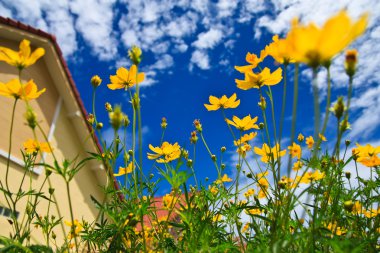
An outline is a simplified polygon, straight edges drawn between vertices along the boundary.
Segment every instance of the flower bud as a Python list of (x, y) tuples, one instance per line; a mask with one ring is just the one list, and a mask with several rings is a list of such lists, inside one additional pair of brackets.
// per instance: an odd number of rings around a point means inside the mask
[(236, 169), (240, 170), (241, 169), (241, 165), (240, 164), (236, 164)]
[(128, 153), (131, 157), (133, 154), (133, 150), (128, 150)]
[(112, 105), (108, 102), (105, 103), (105, 108), (107, 112), (112, 112), (113, 108), (112, 110)]
[(123, 115), (122, 119), (122, 123), (124, 127), (128, 127), (130, 123), (129, 117), (127, 115)]
[(46, 177), (49, 177), (52, 173), (53, 172), (49, 169), (45, 169), (45, 173)]
[(340, 126), (340, 131), (343, 132), (347, 131), (347, 130), (351, 129), (350, 126), (350, 124), (347, 119), (345, 119), (341, 121)]
[(264, 125), (265, 127), (264, 123), (260, 122), (262, 123), (259, 123), (259, 128), (260, 130), (264, 129)]
[(340, 119), (343, 115), (343, 114), (346, 109), (344, 103), (342, 95), (341, 97), (339, 97), (336, 103), (330, 110), (332, 112), (333, 112), (337, 119)]
[(226, 166), (223, 162), (221, 165), (221, 169), (223, 170), (227, 167)]
[(247, 178), (251, 178), (252, 180), (253, 176), (251, 173), (248, 173), (246, 174)]
[(226, 150), (226, 147), (224, 146), (222, 148), (221, 146), (221, 151), (223, 154)]
[(28, 126), (33, 129), (37, 126), (37, 122), (36, 118), (37, 116), (36, 114), (31, 107), (28, 106), (27, 109), (26, 113), (24, 115), (25, 119), (26, 118)]
[(193, 163), (193, 160), (192, 159), (188, 159), (186, 164), (188, 168), (189, 167), (192, 167)]
[(103, 128), (103, 124), (104, 123), (101, 122), (97, 123), (96, 128), (100, 130), (101, 129)]
[(140, 61), (141, 63), (142, 56), (142, 52), (140, 48), (136, 46), (132, 46), (132, 48), (128, 51), (128, 55), (131, 60), (135, 65), (139, 65)]
[(206, 183), (209, 179), (207, 176), (205, 179)]
[(139, 108), (140, 100), (136, 93), (133, 95), (132, 102), (133, 108), (135, 109)]
[(297, 138), (297, 139), (299, 142), (303, 142), (304, 140), (304, 136), (300, 133)]
[(167, 125), (167, 120), (164, 116), (161, 121), (161, 127), (162, 129), (166, 129), (168, 124)]
[(192, 131), (191, 134), (190, 141), (192, 144), (196, 144), (197, 140), (198, 140), (197, 133), (196, 131)]
[(213, 160), (215, 163), (216, 159), (216, 156), (215, 155), (211, 155), (212, 162)]
[(345, 140), (345, 145), (348, 146), (350, 145), (351, 141), (349, 140)]
[(263, 110), (267, 109), (266, 108), (266, 101), (264, 97), (262, 95), (260, 98), (260, 102), (258, 102), (258, 106)]
[(195, 127), (198, 132), (202, 132), (203, 128), (202, 130), (202, 124), (201, 124), (199, 119), (195, 119), (193, 123)]
[(101, 83), (102, 81), (102, 80), (98, 75), (94, 75), (91, 79), (91, 83), (94, 88), (98, 87)]
[(53, 188), (49, 188), (48, 191), (51, 196), (54, 192), (56, 190)]
[(115, 105), (114, 111), (110, 112), (109, 115), (110, 123), (115, 130), (119, 129), (122, 123), (123, 123), (123, 119), (124, 115), (121, 110), (121, 108), (118, 104), (116, 107)]
[(345, 63), (344, 63), (346, 74), (350, 77), (354, 76), (355, 72), (356, 72), (357, 58), (358, 54), (357, 50), (353, 49), (355, 50), (347, 50), (346, 52), (345, 59)]
[(344, 209), (349, 212), (351, 212), (353, 209), (354, 204), (352, 200), (347, 200), (349, 201), (345, 201), (344, 204)]
[(89, 115), (88, 113), (87, 120), (92, 126), (94, 123), (95, 119), (93, 114), (91, 112)]
[(345, 172), (345, 177), (348, 179), (352, 178), (351, 177), (351, 173), (348, 171)]

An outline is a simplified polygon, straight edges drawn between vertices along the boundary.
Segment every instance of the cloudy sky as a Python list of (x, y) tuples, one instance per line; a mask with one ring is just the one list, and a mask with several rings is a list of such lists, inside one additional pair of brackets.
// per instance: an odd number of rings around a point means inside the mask
[[(190, 148), (189, 138), (194, 119), (200, 119), (203, 124), (205, 137), (216, 154), (222, 145), (233, 151), (232, 140), (219, 112), (207, 112), (203, 105), (210, 95), (230, 95), (236, 92), (242, 103), (238, 110), (228, 112), (227, 117), (234, 115), (241, 117), (249, 113), (253, 116), (261, 115), (257, 105), (257, 90), (243, 91), (236, 89), (234, 78), (243, 78), (233, 69), (234, 65), (244, 65), (247, 51), (257, 53), (270, 42), (273, 34), (285, 35), (293, 17), (298, 17), (302, 23), (313, 21), (319, 24), (345, 7), (352, 18), (356, 19), (366, 11), (370, 14), (369, 26), (365, 34), (349, 47), (359, 50), (359, 72), (355, 79), (352, 106), (352, 129), (346, 138), (362, 144), (367, 142), (380, 144), (380, 89), (379, 85), (380, 75), (380, 11), (380, 2), (375, 0), (352, 1), (348, 0), (267, 0), (249, 0), (245, 1), (219, 0), (210, 1), (204, 0), (118, 0), (36, 0), (32, 1), (18, 0), (0, 0), (0, 15), (21, 21), (55, 35), (63, 52), (88, 111), (91, 111), (91, 90), (89, 82), (92, 75), (97, 74), (107, 83), (118, 67), (131, 65), (125, 56), (132, 45), (138, 45), (143, 49), (144, 57), (141, 68), (146, 74), (142, 96), (142, 107), (144, 131), (144, 145), (152, 144), (157, 147), (161, 137), (160, 120), (165, 116), (169, 123), (165, 139)], [(301, 78), (297, 131), (308, 135), (312, 134), (313, 123), (310, 81), (310, 71), (302, 69)], [(111, 91), (104, 85), (99, 88), (98, 111), (102, 121), (107, 122), (107, 115), (103, 108), (104, 102), (119, 103), (131, 118), (128, 97), (121, 91)], [(348, 80), (343, 71), (343, 56), (335, 57), (332, 69), (333, 102), (340, 95), (346, 94)], [(197, 156), (198, 163), (195, 167), (199, 176), (215, 178), (216, 174), (208, 160), (204, 149), (199, 142)], [(273, 88), (276, 114), (280, 113), (282, 85)], [(326, 85), (325, 72), (321, 71), (319, 78), (323, 107)], [(288, 99), (285, 133), (289, 133), (291, 103)], [(333, 137), (335, 121), (331, 118), (327, 135)], [(234, 160), (232, 152), (224, 158), (226, 162)], [(268, 59), (264, 65), (274, 68), (273, 60)], [(233, 167), (231, 162), (226, 172), (233, 175)], [(106, 123), (104, 133), (109, 136), (109, 127)], [(289, 99), (293, 91), (290, 85)]]

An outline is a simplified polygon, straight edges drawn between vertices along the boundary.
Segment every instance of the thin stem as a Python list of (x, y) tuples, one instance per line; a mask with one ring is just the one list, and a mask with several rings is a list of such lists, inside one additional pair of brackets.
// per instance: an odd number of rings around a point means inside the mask
[(67, 196), (68, 196), (69, 207), (71, 219), (71, 233), (73, 234), (75, 242), (76, 248), (76, 252), (78, 253), (78, 244), (77, 237), (75, 233), (75, 229), (74, 218), (72, 204), (70, 190), (69, 183), (70, 182), (66, 181)]
[(6, 186), (8, 191), (10, 190), (9, 187), (8, 181), (9, 171), (10, 163), (10, 159), (12, 148), (12, 138), (14, 122), (15, 112), (16, 107), (18, 99), (15, 99), (13, 106), (11, 118), (10, 132), (9, 135), (9, 145), (8, 152), (7, 163), (5, 179)]
[(314, 103), (314, 118), (315, 116), (314, 123), (314, 139), (317, 140), (319, 131), (320, 129), (320, 117), (319, 98), (319, 93), (317, 81), (317, 76), (318, 72), (317, 68), (313, 68), (312, 83)]

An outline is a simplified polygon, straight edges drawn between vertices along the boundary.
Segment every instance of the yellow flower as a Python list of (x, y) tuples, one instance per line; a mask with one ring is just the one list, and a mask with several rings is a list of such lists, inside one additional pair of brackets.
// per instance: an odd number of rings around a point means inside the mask
[(20, 42), (20, 43), (18, 52), (5, 47), (0, 47), (0, 61), (4, 61), (10, 65), (14, 66), (21, 70), (22, 69), (34, 64), (37, 60), (45, 54), (45, 50), (42, 48), (38, 48), (33, 52), (31, 54), (30, 41), (29, 41), (25, 39)]
[(220, 221), (224, 218), (223, 217), (221, 214), (217, 214), (215, 215), (214, 215), (212, 219), (214, 223), (215, 222)]
[(247, 232), (247, 231), (249, 228), (250, 224), (248, 223), (244, 225), (241, 231), (243, 233)]
[(366, 146), (362, 146), (358, 144), (355, 144), (358, 146), (351, 151), (357, 156), (357, 161), (362, 164), (368, 167), (373, 167), (380, 166), (380, 157), (379, 159), (378, 155), (380, 152), (380, 146), (374, 147), (372, 145), (368, 144)]
[(299, 142), (303, 142), (304, 140), (304, 136), (300, 133), (297, 138), (297, 139)]
[(218, 98), (214, 96), (209, 96), (209, 99), (210, 105), (208, 104), (204, 104), (204, 105), (208, 111), (213, 111), (217, 110), (221, 108), (225, 109), (230, 108), (235, 108), (240, 104), (240, 100), (236, 100), (236, 93), (235, 93), (229, 98), (228, 98), (224, 95), (220, 98)]
[(239, 146), (237, 149), (237, 153), (241, 155), (243, 157), (247, 156), (246, 155), (246, 152), (251, 150), (251, 145), (247, 144), (249, 143), (244, 143), (244, 144)]
[(19, 80), (20, 79), (13, 79), (8, 82), (9, 83), (4, 83), (0, 82), (0, 95), (7, 97), (14, 97), (15, 99), (30, 100), (38, 98), (41, 94), (45, 92), (45, 88), (39, 91), (37, 90), (37, 86), (34, 82), (33, 80), (29, 80), (26, 84), (21, 84)]
[(71, 230), (67, 236), (70, 241), (73, 238), (78, 236), (82, 230), (83, 228), (82, 224), (76, 219), (75, 218), (74, 223), (73, 223), (69, 221), (64, 221), (65, 224), (71, 228)]
[(161, 146), (162, 147), (153, 147), (150, 143), (149, 147), (152, 151), (156, 153), (157, 154), (148, 153), (148, 159), (152, 160), (157, 159), (156, 162), (161, 163), (167, 163), (171, 161), (175, 160), (179, 158), (181, 153), (180, 146), (177, 144), (179, 143), (171, 144), (167, 142), (163, 142)]
[(209, 191), (214, 195), (216, 195), (218, 192), (219, 191), (217, 187), (213, 186), (211, 187), (209, 184)]
[(248, 213), (252, 215), (260, 215), (262, 212), (262, 210), (258, 208), (256, 208), (248, 210)]
[(253, 189), (248, 189), (244, 194), (245, 197), (247, 198), (251, 196), (255, 193), (255, 190)]
[(340, 236), (348, 232), (347, 231), (347, 230), (342, 227), (337, 226), (337, 223), (335, 222), (330, 222), (326, 228), (337, 235)]
[(317, 170), (313, 172), (310, 171), (305, 173), (306, 174), (302, 176), (304, 177), (297, 177), (296, 181), (298, 181), (302, 183), (309, 183), (313, 181), (317, 181), (323, 179), (325, 177), (325, 173), (318, 170)]
[[(111, 75), (110, 78), (111, 84), (107, 85), (109, 89), (113, 90), (118, 89), (125, 89), (130, 88), (137, 83), (141, 83), (144, 80), (145, 76), (143, 72), (137, 74), (137, 66), (133, 64), (130, 68), (128, 72), (127, 68), (121, 67), (117, 70), (116, 75)], [(136, 73), (137, 75), (137, 80), (136, 77)]]
[(24, 149), (27, 154), (31, 154), (35, 153), (39, 151), (49, 153), (53, 152), (52, 151), (48, 143), (46, 142), (39, 142), (35, 140), (31, 139), (28, 139), (27, 141), (23, 143)]
[(294, 170), (292, 171), (296, 171), (300, 170), (300, 169), (303, 165), (304, 164), (300, 161), (296, 161), (293, 165), (292, 169)]
[(292, 157), (292, 158), (297, 157), (299, 160), (301, 157), (301, 152), (302, 154), (301, 147), (299, 145), (293, 142), (293, 145), (292, 146), (288, 146), (289, 151)]
[(259, 129), (258, 125), (254, 123), (256, 123), (259, 117), (251, 118), (250, 114), (242, 119), (239, 118), (235, 116), (233, 116), (232, 121), (228, 119), (226, 119), (226, 122), (231, 125), (242, 131), (246, 131), (252, 129), (252, 128), (257, 129)]
[(174, 196), (170, 194), (165, 194), (167, 195), (163, 196), (163, 203), (165, 208), (172, 209), (175, 205), (178, 199)]
[(251, 140), (257, 136), (257, 132), (252, 132), (248, 134), (244, 134), (241, 138), (236, 141), (234, 141), (234, 145), (237, 146), (239, 146), (245, 143), (247, 143)]
[(132, 173), (134, 169), (133, 162), (130, 162), (127, 167), (119, 167), (119, 172), (117, 174), (113, 174), (115, 177), (123, 175)]
[(260, 62), (261, 63), (264, 60), (267, 55), (267, 53), (265, 50), (261, 50), (260, 55), (260, 59), (256, 54), (250, 53), (248, 52), (246, 55), (246, 60), (249, 64), (250, 65), (240, 66), (235, 66), (235, 69), (241, 73), (244, 73), (248, 71), (252, 71), (252, 69), (256, 68)]
[(101, 84), (102, 80), (98, 75), (94, 75), (91, 79), (91, 81), (90, 81), (94, 88), (98, 87), (98, 86)]
[(368, 14), (362, 15), (358, 21), (352, 22), (346, 11), (342, 10), (335, 16), (329, 19), (321, 28), (312, 23), (305, 26), (301, 26), (297, 24), (293, 25), (287, 36), (292, 53), (292, 56), (296, 61), (305, 63), (312, 67), (316, 67), (322, 64), (329, 64), (332, 58), (340, 52), (365, 31), (367, 24)]
[(215, 182), (216, 184), (220, 184), (226, 182), (232, 182), (232, 179), (227, 176), (227, 174), (224, 174), (222, 178), (216, 180)]
[(353, 206), (352, 211), (353, 214), (360, 214), (364, 211), (363, 210), (361, 203), (358, 201), (356, 201)]
[(128, 51), (128, 55), (131, 60), (134, 64), (138, 65), (141, 61), (142, 52), (140, 48), (136, 46), (132, 46), (131, 50)]
[(266, 67), (259, 73), (255, 73), (251, 71), (249, 71), (245, 72), (245, 79), (243, 80), (235, 79), (235, 81), (237, 85), (237, 87), (243, 90), (247, 90), (253, 88), (259, 88), (263, 86), (263, 85), (267, 85), (270, 86), (278, 84), (282, 79), (282, 70), (283, 69), (279, 68), (277, 70), (272, 73), (270, 73), (270, 69)]
[(265, 143), (264, 143), (261, 149), (257, 147), (254, 147), (254, 152), (258, 155), (262, 156), (261, 161), (265, 163), (267, 163), (272, 160), (271, 159), (273, 156), (273, 161), (276, 161), (279, 155), (281, 157), (285, 155), (286, 154), (286, 150), (284, 150), (280, 151), (279, 148), (280, 148), (278, 143), (272, 148), (271, 148)]
[(269, 44), (269, 45), (265, 47), (265, 51), (271, 56), (279, 63), (283, 64), (285, 63), (286, 64), (296, 62), (292, 58), (292, 54), (291, 47), (289, 47), (289, 42), (287, 38), (283, 39), (279, 39), (279, 35), (274, 35), (272, 38), (273, 42)]
[(306, 143), (308, 147), (308, 149), (312, 149), (314, 144), (314, 138), (311, 136), (310, 136), (306, 138)]
[(327, 140), (325, 136), (320, 133), (319, 134), (318, 133), (319, 137), (321, 140), (322, 141), (326, 142)]
[(364, 211), (364, 215), (368, 218), (372, 218), (377, 216), (379, 214), (379, 210), (373, 209), (369, 210)]
[(348, 50), (346, 51), (344, 67), (345, 67), (346, 74), (349, 76), (353, 76), (354, 75), (356, 71), (356, 67), (357, 63), (358, 54), (357, 50), (353, 49), (354, 50)]

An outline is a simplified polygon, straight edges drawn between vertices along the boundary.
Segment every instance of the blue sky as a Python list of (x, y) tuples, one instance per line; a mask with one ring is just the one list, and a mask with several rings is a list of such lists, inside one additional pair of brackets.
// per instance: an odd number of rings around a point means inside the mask
[[(380, 2), (373, 0), (351, 1), (347, 0), (333, 1), (327, 0), (299, 1), (291, 0), (275, 1), (253, 0), (249, 1), (165, 0), (161, 1), (125, 0), (65, 0), (59, 1), (37, 0), (33, 1), (11, 0), (0, 0), (0, 15), (13, 18), (56, 35), (87, 110), (91, 111), (91, 89), (89, 81), (92, 75), (98, 74), (103, 80), (103, 85), (98, 89), (97, 112), (102, 122), (108, 122), (107, 113), (103, 110), (105, 102), (121, 104), (131, 118), (128, 97), (121, 91), (109, 91), (105, 84), (109, 83), (109, 75), (113, 75), (118, 67), (131, 65), (126, 57), (127, 51), (134, 44), (143, 48), (144, 57), (140, 69), (146, 73), (146, 79), (141, 90), (144, 137), (144, 146), (159, 144), (161, 133), (160, 122), (162, 117), (166, 117), (169, 123), (164, 140), (190, 148), (189, 140), (193, 119), (200, 119), (204, 127), (204, 134), (212, 149), (217, 155), (221, 146), (226, 146), (229, 150), (225, 156), (228, 174), (233, 175), (234, 149), (231, 136), (219, 112), (207, 112), (203, 105), (208, 102), (208, 95), (231, 95), (236, 92), (241, 102), (239, 109), (227, 111), (228, 118), (234, 115), (241, 117), (250, 114), (262, 120), (261, 114), (257, 106), (257, 90), (242, 91), (236, 88), (234, 79), (244, 77), (233, 69), (234, 65), (244, 65), (246, 52), (258, 53), (270, 41), (273, 34), (285, 35), (291, 19), (298, 16), (303, 23), (313, 21), (320, 24), (343, 8), (347, 8), (350, 15), (354, 18), (367, 11), (371, 13), (368, 31), (352, 45), (359, 50), (359, 72), (355, 80), (352, 112), (355, 117), (351, 122), (353, 130), (346, 137), (356, 142), (380, 145), (380, 89), (379, 85), (380, 75), (378, 68), (380, 64), (380, 13), (370, 10), (380, 10)], [(311, 93), (310, 70), (302, 70), (301, 77), (297, 131), (308, 135), (313, 133), (313, 111)], [(346, 93), (347, 79), (343, 70), (343, 55), (335, 58), (331, 69), (333, 77), (333, 102), (338, 96)], [(194, 166), (200, 178), (208, 177), (215, 179), (216, 173), (202, 144), (198, 142), (197, 161), (203, 161)], [(279, 116), (282, 90), (282, 84), (273, 88), (276, 112)], [(285, 133), (289, 133), (292, 90), (291, 84), (289, 90)], [(323, 107), (326, 88), (325, 72), (321, 71), (319, 82)], [(334, 120), (330, 119), (327, 137), (333, 133)], [(274, 70), (273, 60), (268, 58), (264, 64)], [(109, 125), (105, 124), (104, 134), (110, 133)], [(284, 137), (285, 145), (289, 142)]]

